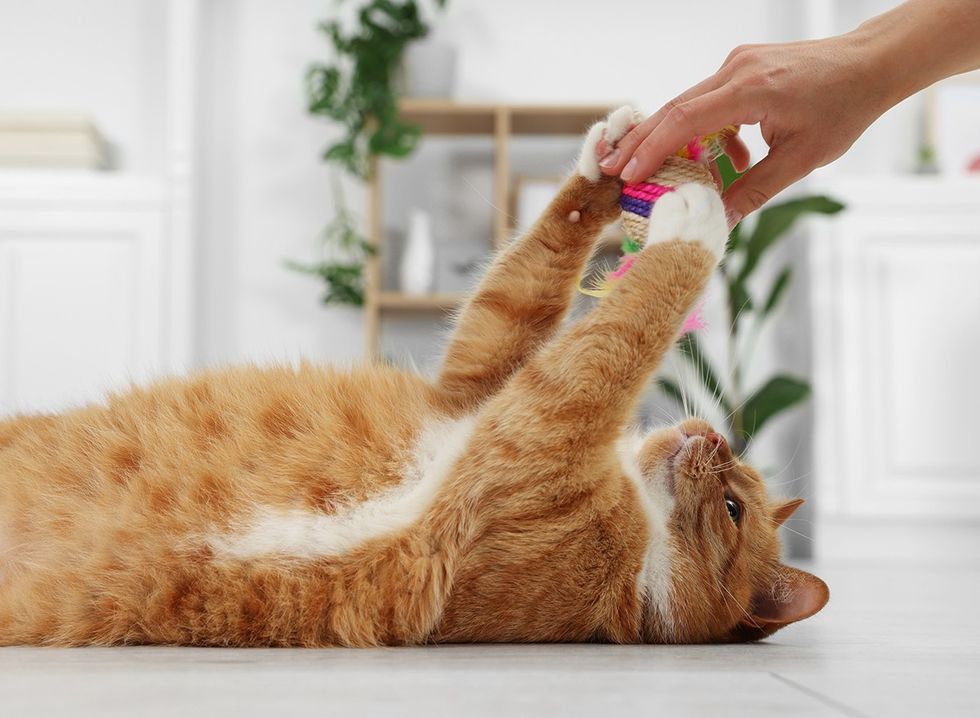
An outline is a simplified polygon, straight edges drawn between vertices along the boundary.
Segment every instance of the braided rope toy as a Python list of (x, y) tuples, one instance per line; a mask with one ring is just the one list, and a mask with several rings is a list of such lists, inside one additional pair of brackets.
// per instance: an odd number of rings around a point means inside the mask
[[(649, 229), (649, 219), (653, 206), (658, 199), (683, 184), (697, 182), (715, 189), (716, 185), (709, 169), (709, 164), (722, 154), (724, 143), (737, 133), (737, 127), (729, 125), (717, 132), (693, 139), (675, 153), (667, 158), (655, 174), (645, 181), (623, 185), (619, 201), (622, 212), (621, 219), (626, 234), (621, 247), (623, 253), (616, 268), (595, 279), (586, 288), (579, 282), (578, 291), (593, 297), (604, 297), (611, 291), (614, 283), (627, 273), (635, 261), (637, 253), (643, 249)], [(682, 334), (705, 326), (698, 309), (685, 320)]]

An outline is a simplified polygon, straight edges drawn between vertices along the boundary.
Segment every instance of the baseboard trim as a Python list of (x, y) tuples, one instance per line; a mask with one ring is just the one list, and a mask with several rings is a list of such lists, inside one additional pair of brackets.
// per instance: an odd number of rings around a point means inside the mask
[(870, 561), (878, 563), (925, 563), (942, 565), (971, 563), (980, 564), (980, 522), (960, 521), (919, 521), (895, 519), (824, 517), (819, 518), (814, 528), (815, 559), (819, 561)]

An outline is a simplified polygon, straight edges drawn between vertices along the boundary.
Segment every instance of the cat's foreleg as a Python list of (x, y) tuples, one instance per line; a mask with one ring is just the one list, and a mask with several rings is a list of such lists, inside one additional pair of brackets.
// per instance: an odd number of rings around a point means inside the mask
[(558, 194), (531, 229), (500, 253), (477, 289), (462, 310), (438, 379), (438, 386), (450, 407), (462, 411), (470, 410), (497, 392), (526, 359), (553, 335), (567, 313), (575, 284), (582, 272), (601, 229), (618, 216), (619, 179), (604, 177), (598, 170), (596, 148), (601, 141), (610, 146), (625, 134), (633, 117), (632, 109), (624, 106), (590, 129), (586, 137), (576, 171), (564, 184)]
[(544, 425), (554, 446), (583, 448), (591, 442), (609, 442), (631, 418), (640, 394), (678, 334), (684, 319), (706, 284), (727, 243), (727, 229), (722, 202), (716, 191), (699, 184), (687, 184), (660, 199), (652, 212), (648, 241), (631, 268), (599, 306), (536, 354), (503, 391), (491, 408), (506, 416), (508, 424), (517, 427)]

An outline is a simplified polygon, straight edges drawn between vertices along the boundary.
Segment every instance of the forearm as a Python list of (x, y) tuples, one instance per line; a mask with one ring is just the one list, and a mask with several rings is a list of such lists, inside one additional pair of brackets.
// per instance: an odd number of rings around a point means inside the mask
[(980, 67), (980, 0), (909, 0), (892, 10), (867, 21), (849, 34), (854, 42), (866, 50), (862, 54), (869, 62), (868, 69), (887, 84), (888, 90), (885, 99), (889, 107), (942, 79)]

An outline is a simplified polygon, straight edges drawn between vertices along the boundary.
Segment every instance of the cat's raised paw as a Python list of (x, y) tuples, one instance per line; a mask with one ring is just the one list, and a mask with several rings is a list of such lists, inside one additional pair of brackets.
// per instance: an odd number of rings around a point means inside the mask
[(601, 174), (599, 166), (600, 158), (596, 150), (602, 142), (605, 155), (614, 150), (617, 142), (624, 137), (632, 126), (641, 119), (635, 109), (628, 105), (624, 105), (611, 112), (605, 119), (593, 125), (586, 134), (578, 162), (577, 168), (579, 174), (594, 182), (600, 178)]
[(699, 183), (687, 183), (659, 198), (650, 213), (647, 244), (671, 241), (677, 239), (687, 242), (698, 242), (720, 259), (724, 253), (728, 237), (728, 232), (723, 203), (717, 191)]

